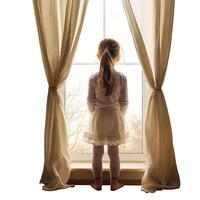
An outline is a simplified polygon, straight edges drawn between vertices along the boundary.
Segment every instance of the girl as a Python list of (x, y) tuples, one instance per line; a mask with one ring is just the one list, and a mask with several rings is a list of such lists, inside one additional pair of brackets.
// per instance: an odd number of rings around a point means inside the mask
[(104, 152), (104, 144), (108, 144), (107, 148), (110, 161), (110, 190), (116, 190), (122, 187), (124, 185), (118, 182), (119, 175), (120, 171), (120, 165), (119, 152), (118, 145), (125, 143), (129, 135), (127, 124), (125, 120), (124, 116), (127, 110), (128, 104), (127, 79), (125, 75), (119, 72), (114, 69), (115, 64), (120, 60), (120, 46), (118, 42), (112, 39), (104, 39), (99, 44), (97, 56), (100, 61), (100, 67), (99, 72), (92, 74), (89, 78), (89, 82), (87, 102), (88, 108), (90, 112), (90, 119), (88, 125), (88, 129), (83, 136), (83, 140), (88, 143), (93, 144), (93, 156), (92, 163), (94, 182), (90, 185), (97, 190), (101, 190), (102, 186), (102, 159)]

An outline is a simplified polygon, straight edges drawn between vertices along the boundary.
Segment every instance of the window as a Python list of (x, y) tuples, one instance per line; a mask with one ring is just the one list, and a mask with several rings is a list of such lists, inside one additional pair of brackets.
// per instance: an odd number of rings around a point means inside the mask
[[(91, 0), (88, 6), (82, 31), (70, 73), (66, 81), (66, 86), (64, 89), (66, 118), (71, 156), (72, 161), (78, 160), (85, 161), (91, 160), (92, 156), (92, 145), (84, 142), (80, 139), (89, 119), (89, 112), (87, 108), (88, 79), (90, 75), (99, 70), (99, 64), (96, 55), (99, 42), (104, 38), (113, 38), (117, 40), (122, 47), (123, 53), (120, 61), (115, 68), (117, 70), (122, 72), (127, 76), (129, 93), (129, 105), (126, 117), (128, 124), (131, 137), (128, 143), (119, 146), (120, 150), (121, 161), (140, 161), (144, 160), (144, 154), (143, 119), (144, 99), (145, 95), (143, 75), (142, 69), (139, 63), (132, 37), (121, 0), (111, 0), (107, 1)], [(108, 160), (106, 145), (105, 150), (104, 161)]]

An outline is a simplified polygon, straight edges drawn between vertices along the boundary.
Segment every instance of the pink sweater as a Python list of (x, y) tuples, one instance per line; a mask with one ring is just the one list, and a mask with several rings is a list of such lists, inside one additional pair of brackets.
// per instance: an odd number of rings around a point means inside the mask
[(92, 112), (94, 111), (95, 107), (110, 107), (118, 105), (120, 106), (120, 109), (123, 114), (125, 114), (127, 110), (128, 106), (128, 91), (127, 80), (126, 76), (123, 73), (116, 71), (114, 68), (115, 82), (112, 94), (108, 96), (106, 96), (96, 87), (97, 83), (98, 76), (98, 72), (95, 73), (90, 76), (89, 79), (88, 90), (87, 103), (89, 111)]

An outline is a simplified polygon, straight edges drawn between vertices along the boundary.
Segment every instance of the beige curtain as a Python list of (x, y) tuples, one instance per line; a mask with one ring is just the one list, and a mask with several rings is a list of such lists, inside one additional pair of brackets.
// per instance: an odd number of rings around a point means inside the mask
[(145, 131), (147, 160), (147, 164), (141, 185), (142, 185), (141, 189), (146, 192), (154, 192), (161, 189), (172, 189), (180, 187), (180, 181), (176, 163), (173, 145), (172, 132), (168, 111), (163, 92), (161, 88), (165, 77), (167, 66), (171, 43), (174, 9), (174, 0), (123, 0), (124, 7), (137, 51), (139, 58), (149, 85), (151, 89), (151, 93), (148, 104), (145, 123)]
[(45, 159), (42, 177), (41, 178), (40, 183), (44, 183), (43, 190), (53, 190), (65, 188), (74, 185), (69, 185), (67, 184), (70, 174), (70, 158), (67, 133), (64, 112), (59, 91), (59, 90), (63, 85), (70, 71), (72, 61), (79, 38), (88, 2), (88, 0), (50, 0), (46, 1), (42, 0), (33, 0), (35, 15), (41, 49), (45, 72), (49, 86), (46, 108), (45, 135)]

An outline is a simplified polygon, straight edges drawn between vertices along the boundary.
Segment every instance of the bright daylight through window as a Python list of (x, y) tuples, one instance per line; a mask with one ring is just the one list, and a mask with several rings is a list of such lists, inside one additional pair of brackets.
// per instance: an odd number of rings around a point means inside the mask
[[(142, 131), (143, 107), (143, 80), (142, 69), (139, 63), (132, 37), (121, 0), (111, 0), (107, 1), (91, 0), (89, 3), (82, 31), (69, 76), (66, 81), (65, 96), (65, 106), (68, 137), (71, 155), (82, 154), (81, 158), (87, 157), (87, 155), (91, 156), (92, 152), (92, 145), (86, 143), (81, 140), (81, 137), (85, 129), (89, 119), (89, 112), (87, 108), (88, 79), (90, 75), (99, 70), (99, 63), (96, 56), (98, 44), (104, 37), (116, 39), (121, 44), (122, 50), (121, 60), (115, 67), (115, 69), (127, 75), (128, 85), (129, 107), (125, 116), (129, 127), (130, 135), (130, 140), (125, 144), (119, 146), (121, 156), (139, 155), (143, 155), (143, 135)], [(107, 148), (106, 147), (105, 152), (106, 154)]]

